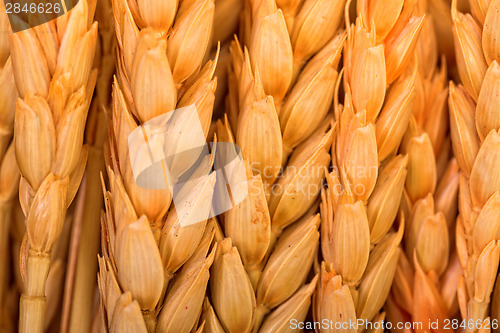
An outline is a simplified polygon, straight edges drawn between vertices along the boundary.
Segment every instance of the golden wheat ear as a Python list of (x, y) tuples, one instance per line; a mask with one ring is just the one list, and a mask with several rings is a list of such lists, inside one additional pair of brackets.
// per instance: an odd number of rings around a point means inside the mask
[(56, 20), (9, 35), (13, 70), (19, 97), (16, 107), (15, 129), (16, 135), (16, 159), (25, 185), (20, 190), (20, 196), (27, 198), (23, 208), (26, 216), (27, 240), (25, 249), (27, 257), (23, 271), (25, 286), (21, 299), (19, 328), (21, 332), (43, 332), (44, 316), (46, 306), (45, 287), (51, 261), (51, 252), (63, 228), (66, 211), (77, 191), (86, 165), (88, 150), (82, 143), (88, 110), (96, 81), (96, 71), (92, 69), (97, 37), (97, 23), (92, 24), (95, 3), (81, 0), (67, 15), (61, 16)]

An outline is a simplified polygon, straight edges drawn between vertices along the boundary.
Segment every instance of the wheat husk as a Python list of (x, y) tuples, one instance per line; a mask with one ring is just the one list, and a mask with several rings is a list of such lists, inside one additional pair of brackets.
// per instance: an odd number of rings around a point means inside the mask
[(401, 218), (399, 230), (395, 232), (388, 233), (373, 249), (366, 270), (366, 275), (361, 283), (359, 291), (359, 297), (357, 301), (357, 317), (363, 319), (374, 318), (384, 303), (389, 293), (392, 281), (396, 273), (398, 258), (399, 260), (401, 251), (398, 246), (402, 239), (404, 227), (404, 220)]
[(268, 333), (275, 332), (291, 332), (290, 323), (293, 319), (300, 323), (304, 321), (308, 312), (311, 302), (311, 297), (316, 287), (319, 276), (315, 276), (310, 283), (302, 287), (291, 297), (272, 312), (263, 323), (259, 331)]
[(500, 101), (499, 85), (497, 83), (500, 78), (500, 67), (497, 61), (495, 59), (490, 65), (486, 73), (477, 103), (475, 116), (476, 128), (482, 142), (491, 130), (500, 128), (500, 119), (497, 112), (493, 111), (498, 109)]
[(399, 155), (390, 160), (381, 170), (380, 176), (374, 190), (367, 208), (367, 215), (370, 227), (370, 240), (372, 244), (377, 244), (381, 239), (390, 229), (392, 225), (387, 221), (394, 221), (398, 213), (402, 194), (407, 171), (406, 169), (408, 161), (408, 157)]
[(437, 172), (433, 148), (427, 133), (425, 133), (420, 136), (414, 137), (410, 140), (406, 149), (406, 153), (409, 155), (408, 172), (406, 182), (406, 189), (410, 199), (414, 202), (429, 193), (433, 193), (435, 189), (437, 181)]
[(225, 332), (219, 320), (216, 315), (214, 310), (208, 298), (206, 297), (203, 304), (202, 312), (200, 320), (205, 323), (204, 330), (206, 332), (221, 333)]
[[(323, 320), (345, 323), (356, 322), (356, 312), (354, 303), (348, 286), (343, 284), (341, 276), (336, 274), (332, 267), (324, 262), (322, 262), (316, 293), (314, 294), (313, 307), (313, 316), (314, 320), (320, 322)], [(333, 328), (327, 329), (320, 328), (320, 332), (333, 332), (340, 331)], [(341, 331), (352, 333), (357, 332), (356, 328), (349, 328)]]
[(403, 137), (405, 132), (405, 127), (397, 124), (408, 124), (414, 107), (414, 100), (416, 95), (415, 90), (414, 83), (417, 71), (412, 72), (408, 71), (395, 81), (388, 91), (384, 106), (376, 123), (376, 134), (379, 160), (382, 161), (396, 152)]
[(484, 22), (482, 34), (482, 41), (483, 51), (488, 65), (490, 65), (492, 61), (500, 62), (500, 49), (499, 28), (498, 24), (499, 20), (500, 1), (490, 1), (487, 10)]
[(211, 295), (213, 306), (222, 325), (227, 332), (249, 332), (252, 326), (253, 320), (253, 314), (255, 307), (255, 295), (250, 280), (247, 275), (237, 249), (232, 244), (230, 239), (228, 237), (218, 244), (216, 255), (211, 271), (212, 278), (210, 282)]
[(136, 300), (134, 302), (130, 293), (125, 293), (118, 299), (114, 308), (113, 315), (111, 323), (111, 332), (147, 332), (146, 327), (144, 323), (141, 319), (141, 315), (139, 306)]
[(450, 83), (450, 95), (449, 99), (450, 111), (450, 129), (454, 153), (461, 170), (468, 174), (470, 174), (474, 160), (479, 149), (479, 145), (480, 141), (473, 125), (474, 121), (474, 105), (472, 99), (465, 93), (465, 89), (460, 86), (456, 87), (453, 83)]
[(457, 65), (460, 76), (465, 87), (472, 98), (476, 101), (481, 87), (483, 78), (488, 66), (484, 57), (481, 40), (481, 27), (473, 18), (470, 14), (461, 14), (456, 8), (456, 0), (452, 6), (453, 30), (453, 34), (455, 42), (455, 55), (457, 59)]
[[(285, 227), (298, 220), (311, 206), (315, 200), (317, 195), (307, 195), (302, 189), (319, 189), (322, 180), (326, 173), (330, 158), (328, 151), (332, 135), (332, 129), (322, 136), (319, 142), (313, 137), (309, 140), (318, 142), (317, 143), (307, 147), (297, 149), (290, 159), (289, 163), (282, 176), (275, 185), (273, 192), (269, 201), (269, 210), (272, 217), (272, 227), (273, 239), (275, 239)], [(309, 144), (306, 141), (304, 145)]]
[(459, 175), (459, 168), (455, 158), (453, 158), (449, 163), (436, 189), (434, 197), (435, 197), (435, 202), (436, 210), (442, 212), (445, 216), (446, 220), (448, 224), (449, 230), (454, 230), (450, 228), (454, 222), (458, 212), (458, 197)]
[(264, 314), (289, 298), (305, 281), (308, 272), (312, 264), (314, 254), (316, 250), (316, 243), (319, 238), (319, 233), (317, 229), (319, 224), (319, 216), (317, 215), (287, 229), (277, 243), (264, 269), (257, 288), (257, 303), (256, 316), (254, 324), (255, 331), (260, 325)]
[[(173, 282), (171, 288), (166, 295), (165, 304), (160, 313), (158, 320), (158, 325), (157, 329), (162, 332), (189, 332), (195, 325), (201, 311), (210, 274), (209, 270), (214, 260), (216, 252), (216, 246), (211, 251), (206, 258), (208, 248), (200, 246), (200, 256), (194, 255), (189, 262), (185, 264), (179, 274)], [(213, 235), (212, 233), (207, 244), (210, 245)]]
[(224, 227), (225, 225), (225, 234), (230, 237), (233, 243), (238, 249), (245, 267), (252, 281), (252, 284), (255, 289), (259, 278), (260, 267), (259, 266), (266, 254), (271, 240), (271, 219), (268, 211), (264, 188), (260, 175), (255, 176), (251, 176), (247, 181), (249, 189), (249, 193), (243, 201), (225, 214)]

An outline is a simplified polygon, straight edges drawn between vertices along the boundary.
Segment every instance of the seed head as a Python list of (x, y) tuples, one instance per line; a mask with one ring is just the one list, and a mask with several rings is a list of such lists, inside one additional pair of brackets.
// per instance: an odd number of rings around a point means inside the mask
[(295, 292), (304, 282), (308, 274), (313, 261), (314, 255), (319, 237), (318, 227), (320, 222), (319, 215), (316, 215), (296, 225), (294, 225), (285, 231), (278, 241), (265, 267), (260, 279), (257, 289), (257, 303), (265, 306), (270, 309), (274, 308), (292, 296)]

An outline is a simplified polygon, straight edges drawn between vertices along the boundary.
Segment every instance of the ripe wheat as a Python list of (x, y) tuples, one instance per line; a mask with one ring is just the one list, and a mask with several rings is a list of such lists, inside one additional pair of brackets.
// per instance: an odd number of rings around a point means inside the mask
[(328, 282), (336, 286), (330, 290), (332, 297), (338, 297), (341, 305), (328, 302), (326, 296), (315, 303), (315, 320), (346, 318), (351, 321), (380, 322), (385, 319), (385, 313), (378, 313), (386, 301), (395, 274), (401, 251), (399, 247), (407, 221), (402, 213), (398, 216), (395, 231), (391, 231), (397, 216), (405, 182), (409, 175), (410, 157), (397, 154), (410, 118), (414, 104), (414, 73), (410, 68), (425, 17), (416, 11), (416, 2), (404, 1), (370, 1), (358, 0), (357, 5), (357, 17), (354, 25), (349, 22), (349, 1), (346, 7), (347, 40), (344, 52), (344, 72), (343, 79), (345, 95), (344, 104), (335, 103), (335, 134), (332, 146), (332, 161), (333, 171), (327, 175), (329, 189), (323, 193), (321, 206), (322, 220), (321, 250), (326, 263), (322, 266), (322, 274)]
[(107, 128), (105, 110), (111, 110), (111, 82), (115, 70), (114, 59), (114, 29), (112, 15), (111, 0), (102, 0), (97, 2), (95, 18), (99, 25), (99, 31), (96, 57), (94, 65), (99, 70), (96, 85), (96, 91), (89, 114), (86, 131), (86, 142), (89, 146), (89, 154), (86, 172), (86, 179), (84, 209), (82, 217), (80, 236), (78, 240), (78, 245), (73, 287), (68, 291), (70, 300), (70, 313), (67, 318), (62, 318), (61, 330), (73, 332), (89, 332), (94, 314), (97, 282), (96, 278), (98, 266), (96, 258), (100, 248), (100, 218), (103, 205), (100, 174), (105, 171), (105, 167), (103, 151), (103, 144), (107, 135)]
[[(449, 99), (451, 136), (455, 155), (461, 171), (459, 193), (459, 216), (457, 220), (457, 250), (463, 271), (458, 288), (458, 296), (462, 318), (483, 323), (485, 319), (498, 319), (490, 316), (489, 307), (497, 273), (500, 255), (500, 232), (498, 216), (500, 216), (500, 119), (498, 111), (500, 103), (500, 28), (500, 1), (470, 1), (472, 15), (459, 12), (455, 0), (452, 4), (453, 32), (458, 70), (463, 86), (450, 83), (450, 95)], [(480, 326), (467, 327), (467, 332), (477, 332)], [(497, 299), (492, 304), (499, 304)], [(499, 311), (495, 306), (492, 311)]]
[[(180, 2), (176, 0), (134, 1), (114, 0), (113, 5), (117, 46), (117, 74), (113, 87), (113, 105), (107, 161), (110, 190), (105, 193), (106, 213), (103, 217), (103, 256), (100, 260), (99, 286), (101, 296), (102, 320), (101, 329), (105, 331), (136, 332), (188, 332), (195, 325), (202, 307), (208, 280), (208, 270), (214, 259), (215, 248), (207, 258), (199, 244), (214, 222), (205, 221), (186, 227), (181, 227), (169, 190), (144, 189), (138, 186), (133, 177), (128, 148), (128, 137), (133, 129), (151, 119), (184, 106), (195, 105), (206, 137), (212, 115), (216, 82), (214, 77), (215, 60), (202, 64), (209, 45), (214, 13), (214, 0), (188, 0)], [(199, 202), (211, 189), (205, 187), (191, 194), (190, 202)], [(185, 138), (177, 137), (182, 142), (192, 133), (181, 128), (186, 125), (181, 121), (178, 130)], [(174, 166), (186, 171), (191, 166), (178, 159)], [(178, 312), (185, 307), (188, 311)]]
[(401, 206), (407, 222), (404, 243), (406, 252), (401, 255), (392, 289), (392, 294), (386, 306), (388, 319), (395, 323), (405, 321), (416, 322), (452, 319), (458, 310), (456, 291), (458, 277), (461, 272), (457, 256), (451, 247), (457, 207), (458, 181), (458, 168), (455, 160), (450, 160), (450, 140), (447, 136), (448, 125), (446, 75), (445, 63), (441, 64), (441, 71), (437, 67), (438, 55), (437, 41), (427, 1), (418, 1), (417, 11), (426, 16), (417, 47), (418, 56), (408, 70), (413, 71), (412, 78), (415, 89), (412, 116), (400, 150), (409, 157), (408, 173)]
[[(239, 145), (246, 163), (249, 192), (247, 199), (224, 215), (224, 233), (227, 238), (218, 250), (233, 248), (230, 253), (236, 258), (232, 267), (217, 269), (217, 254), (213, 268), (221, 276), (231, 276), (234, 269), (245, 283), (244, 289), (234, 279), (228, 287), (216, 279), (211, 282), (211, 296), (213, 308), (226, 332), (286, 331), (289, 318), (304, 320), (307, 314), (316, 279), (305, 286), (318, 247), (320, 218), (316, 213), (322, 180), (330, 160), (329, 151), (333, 133), (327, 113), (331, 107), (339, 62), (345, 34), (337, 31), (342, 15), (344, 1), (295, 1), (255, 0), (246, 2), (240, 25), (240, 37), (244, 48), (236, 39), (231, 46), (232, 67), (229, 72), (229, 92), (226, 105), (227, 118), (217, 124), (217, 136), (223, 141), (234, 142)], [(240, 302), (237, 317), (226, 302)]]
[[(17, 163), (22, 176), (19, 190), (21, 205), (26, 216), (27, 233), (21, 255), (25, 263), (22, 268), (25, 286), (20, 305), (20, 332), (42, 332), (45, 308), (45, 285), (51, 261), (51, 251), (63, 227), (66, 210), (77, 192), (85, 167), (88, 151), (82, 144), (86, 118), (96, 79), (96, 73), (92, 69), (97, 33), (97, 24), (91, 24), (95, 4), (91, 1), (80, 1), (70, 13), (47, 23), (9, 35), (14, 76), (19, 96), (16, 107), (15, 126), (15, 148)], [(28, 24), (17, 17), (18, 25), (29, 28)]]

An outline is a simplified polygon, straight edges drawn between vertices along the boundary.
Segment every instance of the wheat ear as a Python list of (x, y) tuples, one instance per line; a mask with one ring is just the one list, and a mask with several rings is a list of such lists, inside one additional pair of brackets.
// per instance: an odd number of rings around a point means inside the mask
[[(316, 320), (332, 319), (340, 316), (378, 322), (384, 319), (385, 315), (379, 313), (388, 296), (401, 250), (399, 246), (403, 235), (405, 220), (403, 215), (399, 214), (396, 231), (391, 231), (397, 216), (407, 171), (408, 156), (396, 155), (412, 112), (414, 92), (412, 73), (406, 69), (412, 59), (424, 18), (415, 12), (415, 2), (405, 1), (377, 1), (370, 3), (360, 0), (357, 3), (357, 16), (355, 24), (349, 22), (349, 0), (346, 6), (347, 39), (344, 54), (344, 104), (335, 103), (336, 132), (332, 150), (332, 171), (327, 177), (329, 189), (323, 194), (321, 208), (322, 216), (321, 245), (323, 258), (326, 262), (324, 271), (335, 283), (338, 297), (342, 297), (343, 307), (322, 300), (315, 307)], [(350, 293), (345, 293), (344, 285)]]
[[(455, 155), (460, 168), (459, 209), (460, 214), (457, 220), (457, 250), (463, 271), (463, 275), (459, 281), (458, 295), (462, 318), (485, 324), (485, 320), (490, 318), (489, 307), (493, 288), (497, 274), (500, 252), (499, 214), (500, 210), (500, 120), (498, 109), (500, 102), (500, 64), (500, 41), (499, 37), (500, 1), (492, 1), (488, 3), (477, 1), (470, 1), (472, 14), (461, 14), (457, 9), (457, 1), (452, 1), (453, 31), (458, 70), (463, 86), (450, 83), (450, 95), (449, 99), (451, 136)], [(467, 328), (466, 332), (475, 332), (481, 327), (477, 326)]]
[[(316, 215), (319, 190), (330, 158), (328, 153), (332, 136), (329, 120), (326, 116), (332, 103), (338, 64), (345, 34), (336, 31), (340, 23), (344, 1), (265, 1), (246, 1), (240, 24), (240, 40), (244, 42), (243, 49), (237, 39), (231, 45), (232, 66), (229, 71), (229, 93), (226, 110), (228, 117), (217, 125), (217, 136), (224, 141), (234, 142), (240, 146), (247, 165), (247, 175), (250, 191), (245, 201), (224, 215), (224, 232), (236, 249), (247, 275), (254, 289), (254, 294), (237, 291), (237, 286), (232, 287), (246, 306), (241, 308), (242, 317), (231, 318), (231, 313), (221, 300), (212, 303), (224, 329), (231, 331), (258, 331), (263, 322), (266, 330), (285, 324), (286, 316), (278, 317), (278, 313), (296, 314), (300, 319), (306, 310), (298, 304), (309, 304), (312, 286), (302, 289), (313, 260), (313, 254), (318, 236), (319, 216)], [(212, 298), (229, 297), (228, 294), (216, 295), (223, 291), (221, 287), (212, 291)], [(280, 261), (289, 261), (295, 254), (299, 257), (287, 267), (279, 266)], [(277, 240), (284, 230), (290, 236)], [(265, 316), (274, 309), (277, 313)]]
[(426, 1), (418, 1), (417, 12), (426, 15), (417, 46), (417, 56), (409, 68), (414, 74), (415, 97), (410, 122), (399, 151), (409, 156), (408, 171), (401, 207), (407, 221), (404, 242), (405, 251), (400, 257), (390, 299), (386, 306), (387, 316), (394, 324), (402, 319), (414, 322), (435, 321), (453, 318), (458, 310), (456, 291), (457, 281), (461, 271), (453, 244), (452, 230), (454, 230), (457, 210), (458, 180), (458, 167), (455, 160), (450, 158), (451, 147), (450, 139), (447, 135), (448, 127), (446, 69), (443, 57), (440, 71), (437, 65), (438, 57), (434, 25)]
[(20, 332), (42, 332), (45, 307), (45, 285), (51, 261), (51, 250), (62, 229), (66, 210), (76, 194), (85, 166), (88, 152), (86, 147), (82, 145), (87, 113), (96, 80), (96, 72), (92, 70), (97, 32), (97, 24), (92, 24), (93, 8), (92, 2), (80, 1), (69, 14), (60, 17), (56, 20), (31, 28), (24, 22), (18, 21), (27, 29), (10, 35), (10, 47), (16, 85), (20, 97), (17, 101), (15, 123), (15, 147), (17, 162), (22, 175), (20, 190), (21, 205), (26, 216), (27, 233), (24, 250), (28, 252), (26, 266), (23, 272), (25, 286), (20, 305)]

